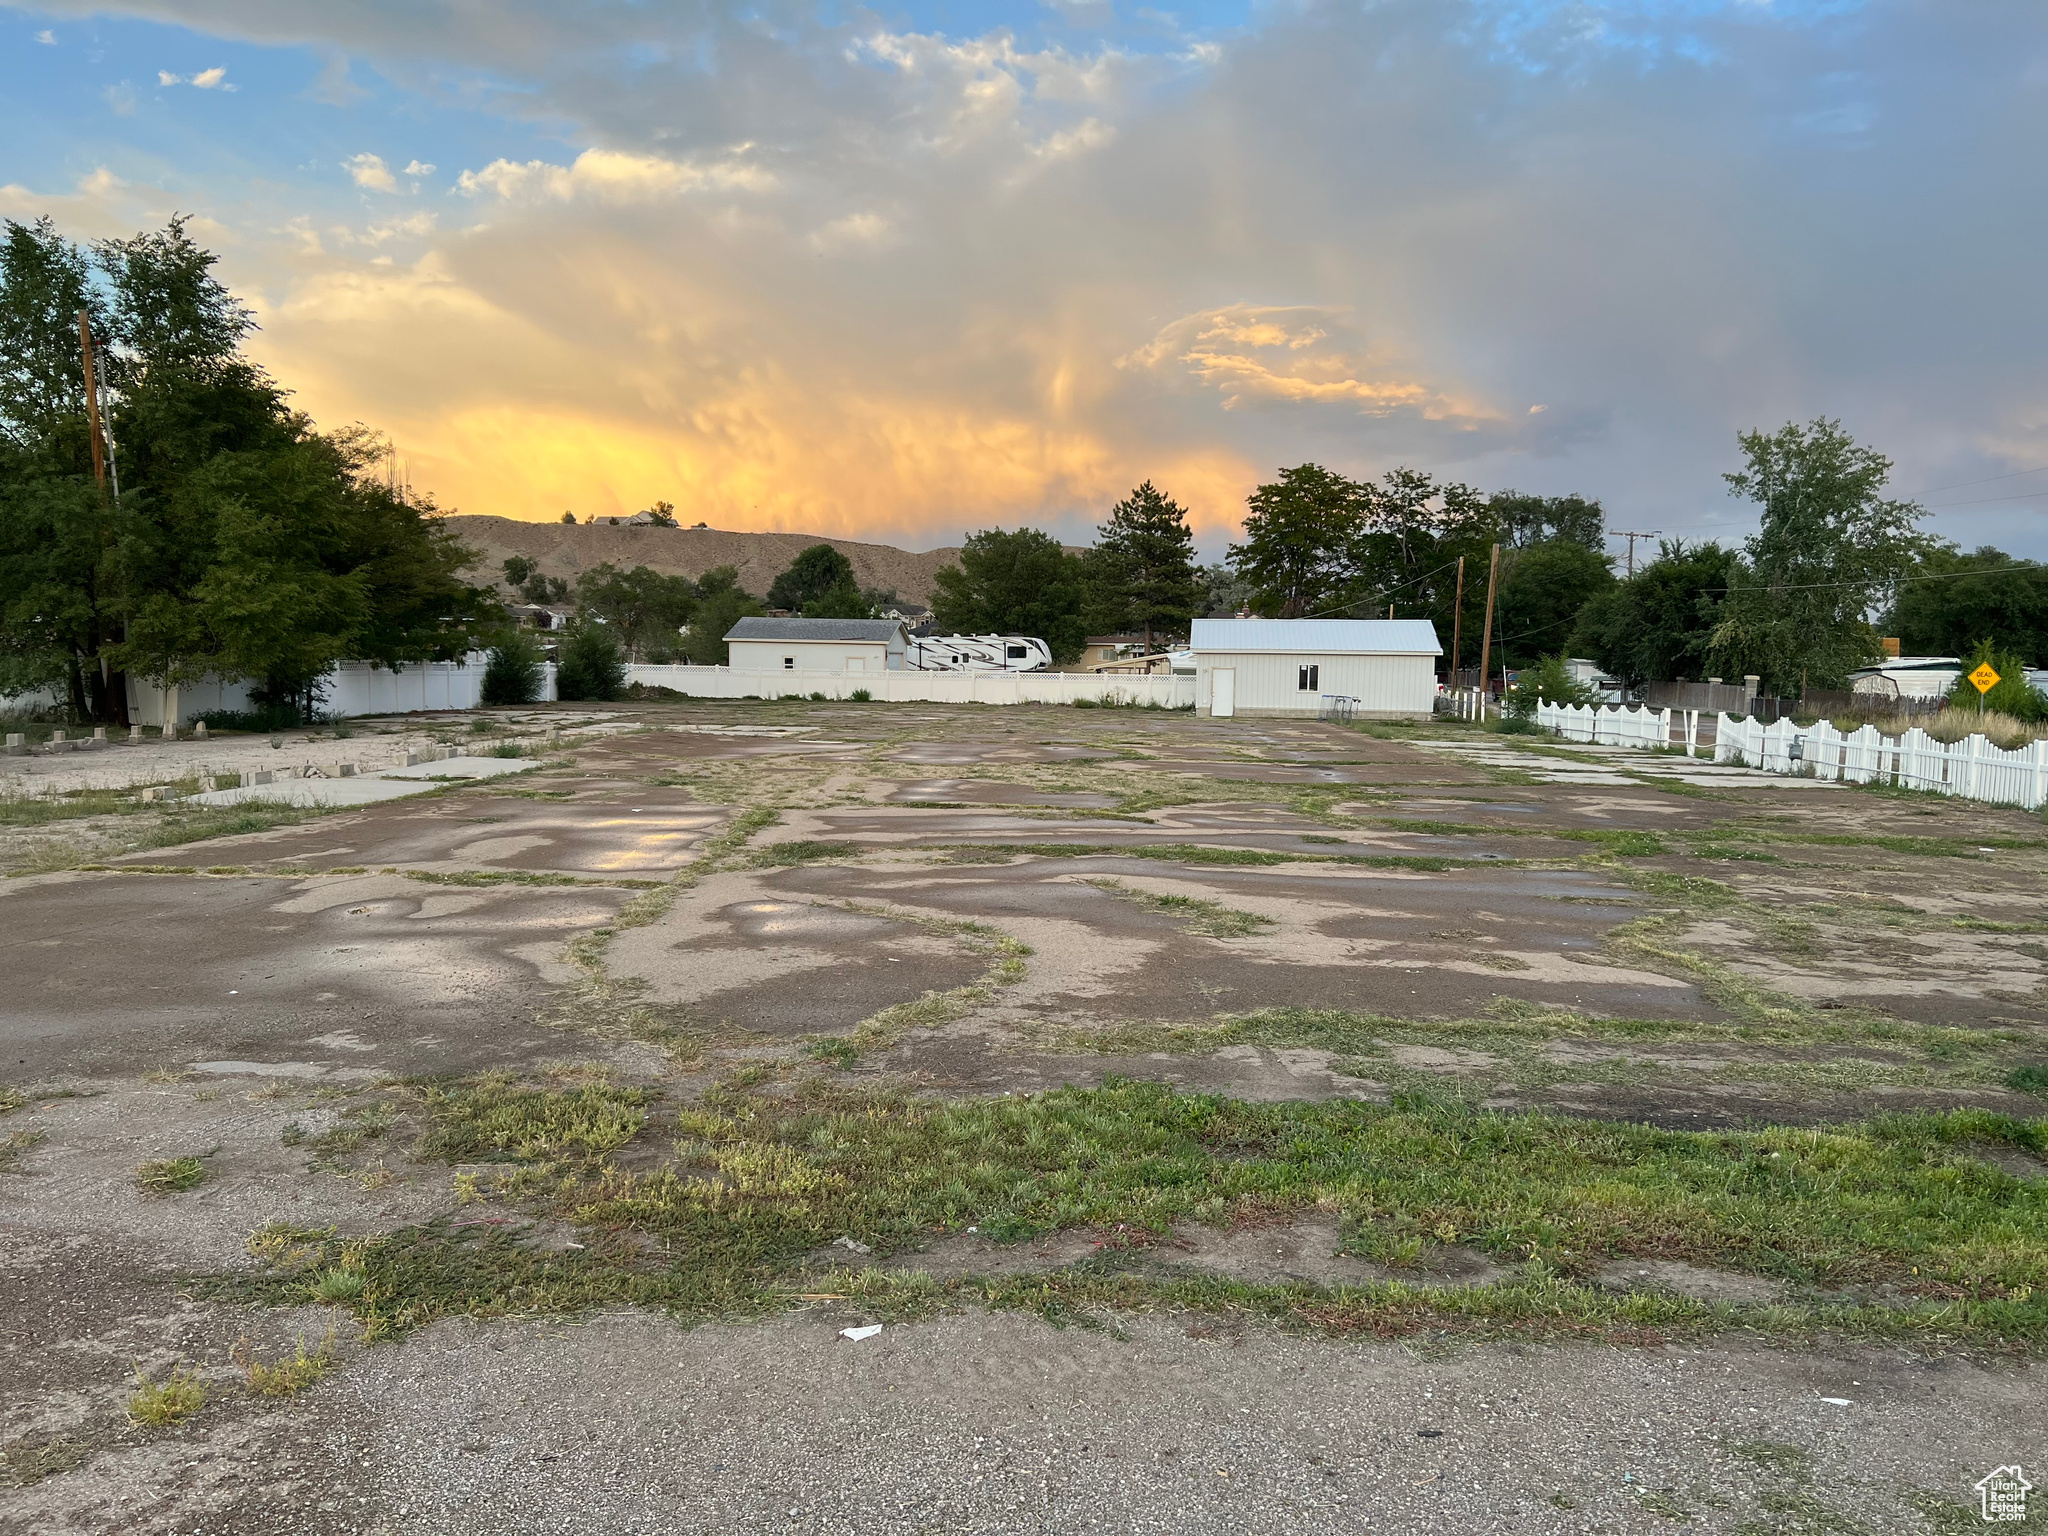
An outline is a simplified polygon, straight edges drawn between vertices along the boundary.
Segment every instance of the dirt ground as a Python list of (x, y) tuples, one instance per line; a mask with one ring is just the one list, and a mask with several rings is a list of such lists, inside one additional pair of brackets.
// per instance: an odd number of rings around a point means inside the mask
[[(278, 1224), (368, 1238), (431, 1221), (509, 1226), (568, 1252), (599, 1237), (473, 1193), (480, 1168), (421, 1153), (420, 1084), (477, 1079), (628, 1084), (673, 1111), (722, 1083), (989, 1098), (1136, 1079), (1252, 1103), (1426, 1101), (1699, 1131), (1860, 1121), (1892, 1111), (1969, 1107), (2031, 1119), (2048, 1091), (2048, 937), (2041, 818), (1915, 796), (1800, 783), (1450, 728), (1205, 720), (1167, 711), (668, 701), (523, 712), (513, 734), (592, 722), (531, 774), (343, 812), (254, 818), (228, 834), (178, 842), (181, 811), (80, 798), (77, 814), (0, 823), (0, 1402), (0, 1532), (1131, 1531), (1895, 1532), (1975, 1529), (1973, 1482), (1999, 1464), (2042, 1462), (2048, 1395), (2033, 1363), (1829, 1337), (1575, 1344), (1299, 1337), (1225, 1312), (1150, 1313), (1083, 1328), (968, 1307), (841, 1338), (873, 1315), (829, 1286), (766, 1319), (697, 1323), (627, 1309), (443, 1322), (366, 1345), (341, 1298), (258, 1305), (198, 1282), (255, 1270), (250, 1235)], [(1333, 1220), (1307, 1216), (1250, 1233), (1184, 1226), (1132, 1264), (1252, 1283), (1334, 1287), (1373, 1278)], [(960, 1235), (889, 1262), (924, 1275), (1030, 1275), (1101, 1259), (1102, 1234), (1077, 1229), (1028, 1245)], [(1768, 1306), (1781, 1294), (1756, 1276), (1650, 1262), (1613, 1266), (1603, 1285)], [(138, 1369), (159, 1381), (180, 1364), (207, 1390), (203, 1409), (165, 1428), (131, 1418)], [(260, 1395), (247, 1367), (328, 1342), (326, 1373), (292, 1394)], [(1497, 1260), (1452, 1246), (1433, 1259), (1436, 1284), (1486, 1286)], [(195, 1158), (193, 1188), (145, 1191), (141, 1165)], [(2036, 1198), (2047, 1167), (2001, 1153)], [(404, 739), (448, 738), (450, 722), (413, 721)]]

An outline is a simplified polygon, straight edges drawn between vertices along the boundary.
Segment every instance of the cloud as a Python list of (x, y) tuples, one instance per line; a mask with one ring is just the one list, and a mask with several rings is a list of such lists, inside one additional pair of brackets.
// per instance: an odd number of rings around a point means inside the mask
[(395, 192), (398, 184), (381, 156), (363, 151), (342, 162), (356, 185), (369, 190), (388, 192)]
[(103, 89), (102, 96), (115, 116), (132, 116), (136, 113), (137, 99), (135, 89), (131, 83), (125, 80)]
[(158, 83), (161, 88), (186, 84), (202, 90), (218, 90), (231, 93), (239, 88), (233, 84), (226, 82), (226, 66), (215, 66), (198, 72), (188, 77), (162, 70), (158, 71)]
[[(282, 0), (44, 0), (45, 15), (141, 14), (210, 35), (316, 49), (337, 91), (359, 58), (398, 104), (469, 113), (450, 142), (485, 145), (453, 179), (459, 218), (361, 223), (339, 187), (243, 214), (234, 271), (275, 300), (258, 345), (318, 415), (390, 424), (459, 504), (532, 516), (664, 496), (715, 521), (950, 539), (968, 527), (1031, 520), (1075, 534), (1148, 475), (1196, 508), (1213, 547), (1252, 484), (1307, 458), (1370, 475), (1405, 461), (1479, 483), (1600, 495), (1628, 525), (1700, 530), (1739, 514), (1720, 486), (1738, 430), (1829, 413), (1900, 460), (1904, 490), (2048, 462), (2048, 302), (2028, 255), (2048, 244), (2048, 206), (2026, 197), (2048, 130), (2037, 0), (1636, 4), (1636, 0), (1294, 0), (1226, 29), (1088, 9), (1089, 41), (1052, 14), (982, 34), (923, 32), (788, 7), (334, 5)], [(428, 173), (347, 159), (357, 187)]]
[(1187, 378), (1216, 393), (1226, 411), (1267, 402), (1295, 405), (1337, 405), (1378, 417), (1409, 410), (1431, 419), (1491, 420), (1497, 413), (1449, 397), (1428, 383), (1401, 374), (1374, 358), (1371, 346), (1343, 312), (1307, 306), (1277, 307), (1238, 304), (1189, 315), (1163, 328), (1152, 341), (1117, 361), (1120, 367), (1142, 370), (1169, 380)]
[(404, 174), (413, 177), (422, 177), (431, 176), (437, 168), (432, 163), (424, 163), (416, 158), (408, 163), (404, 170)]
[(39, 44), (47, 46), (58, 46), (58, 40), (53, 30), (49, 29), (44, 29), (37, 32), (34, 36), (34, 40)]
[(458, 178), (457, 191), (472, 197), (489, 193), (506, 202), (589, 200), (618, 203), (663, 198), (700, 190), (764, 190), (775, 184), (770, 174), (740, 157), (746, 146), (723, 161), (708, 164), (680, 163), (659, 157), (596, 149), (586, 150), (568, 167), (537, 160), (518, 163), (501, 159), (477, 171), (463, 171)]

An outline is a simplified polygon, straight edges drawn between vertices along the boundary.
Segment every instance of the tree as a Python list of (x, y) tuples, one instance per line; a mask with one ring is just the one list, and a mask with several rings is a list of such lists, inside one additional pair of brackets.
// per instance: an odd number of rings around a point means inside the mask
[(683, 639), (682, 652), (689, 662), (698, 665), (727, 665), (729, 660), (729, 648), (724, 638), (739, 618), (763, 614), (763, 606), (737, 585), (736, 572), (733, 567), (715, 567), (698, 580), (699, 601)]
[(1199, 575), (1204, 586), (1198, 616), (1206, 618), (1230, 618), (1249, 605), (1253, 595), (1251, 585), (1226, 564), (1219, 563), (1201, 568)]
[(1524, 547), (1560, 539), (1576, 543), (1596, 553), (1604, 553), (1606, 540), (1604, 512), (1599, 502), (1572, 495), (1549, 497), (1504, 490), (1487, 497), (1487, 510), (1500, 532), (1502, 542), (1513, 547)]
[(1557, 537), (1515, 551), (1507, 562), (1498, 595), (1495, 633), (1503, 665), (1519, 668), (1563, 647), (1572, 638), (1579, 616), (1587, 603), (1617, 585), (1608, 556), (1574, 539)]
[(1205, 589), (1195, 566), (1193, 537), (1185, 510), (1147, 480), (1116, 506), (1098, 529), (1098, 541), (1087, 560), (1091, 605), (1107, 629), (1119, 632), (1142, 630), (1147, 655), (1154, 651), (1154, 630), (1183, 636)]
[(88, 256), (60, 235), (47, 216), (27, 225), (7, 220), (0, 246), (0, 429), (22, 452), (43, 453), (84, 450), (89, 459), (81, 341), (76, 318), (81, 309), (89, 313), (94, 334), (104, 340), (109, 331), (102, 294), (93, 286)]
[(565, 701), (610, 701), (618, 699), (624, 691), (626, 662), (616, 639), (601, 626), (580, 621), (571, 630), (561, 652), (556, 681), (558, 698)]
[(571, 511), (565, 511), (562, 515), (561, 522), (566, 525), (574, 525), (576, 522), (575, 514)]
[(802, 610), (802, 616), (808, 618), (863, 619), (876, 617), (876, 607), (870, 596), (857, 587), (850, 579), (827, 592), (806, 601)]
[(853, 568), (848, 558), (830, 544), (820, 543), (801, 551), (786, 569), (774, 578), (767, 595), (768, 606), (802, 614), (807, 611), (807, 604), (838, 588), (856, 586)]
[(599, 620), (615, 634), (630, 660), (641, 660), (648, 646), (658, 643), (669, 649), (699, 603), (696, 586), (686, 577), (664, 575), (642, 565), (624, 573), (611, 563), (602, 563), (585, 572), (577, 584), (578, 614)]
[(537, 568), (536, 562), (525, 557), (515, 555), (504, 560), (501, 567), (506, 581), (516, 590), (524, 587)]
[[(77, 282), (89, 259), (45, 224), (25, 232), (12, 225), (0, 257), (0, 311), (9, 318), (0, 358), (6, 453), (0, 457), (0, 641), (8, 678), (55, 669), (68, 676), (74, 712), (113, 723), (125, 711), (125, 667), (165, 685), (199, 678), (254, 679), (256, 700), (310, 707), (319, 674), (344, 655), (396, 666), (465, 652), (487, 607), (487, 596), (459, 579), (469, 556), (434, 518), (431, 502), (395, 496), (373, 471), (383, 449), (365, 428), (322, 435), (240, 351), (252, 317), (210, 273), (214, 260), (174, 217), (164, 230), (97, 244), (88, 262), (98, 277), (84, 304), (95, 317), (110, 443), (118, 449), (120, 498), (104, 497), (92, 482), (83, 396), (70, 385), (58, 338), (76, 345)], [(56, 384), (36, 385), (36, 346), (43, 346)]]
[(1881, 654), (1870, 618), (1928, 545), (1916, 528), (1924, 513), (1916, 504), (1882, 498), (1891, 461), (1857, 443), (1837, 422), (1821, 418), (1805, 426), (1789, 424), (1775, 434), (1745, 433), (1739, 439), (1748, 467), (1725, 477), (1731, 492), (1761, 506), (1760, 531), (1747, 541), (1709, 650), (1716, 671), (1727, 676), (1759, 674), (1766, 688), (1788, 695), (1805, 687), (1840, 688), (1850, 671)]
[(1043, 531), (1021, 528), (1009, 533), (997, 528), (978, 532), (966, 539), (959, 563), (939, 568), (934, 577), (933, 615), (942, 629), (959, 634), (989, 633), (1025, 635), (1045, 639), (1055, 661), (1063, 664), (1077, 659), (1086, 645), (1086, 628), (1082, 615), (1086, 595), (1081, 561)]
[(1689, 546), (1682, 540), (1660, 541), (1658, 557), (1640, 568), (1632, 579), (1610, 586), (1591, 598), (1579, 616), (1571, 643), (1577, 652), (1597, 660), (1605, 670), (1632, 685), (1688, 677), (1697, 679), (1711, 670), (1706, 657), (1729, 583), (1734, 554), (1713, 542)]
[(539, 646), (527, 633), (515, 629), (505, 634), (489, 652), (480, 691), (481, 702), (488, 706), (527, 705), (539, 700), (543, 682), (543, 657)]
[(1484, 618), (1484, 575), (1492, 541), (1500, 535), (1483, 497), (1472, 488), (1457, 482), (1439, 483), (1429, 474), (1399, 467), (1385, 474), (1378, 486), (1361, 486), (1366, 508), (1365, 524), (1356, 549), (1351, 601), (1343, 610), (1350, 617), (1378, 617), (1384, 608), (1396, 616), (1425, 617), (1434, 622), (1448, 654), (1459, 599), (1458, 560), (1463, 555), (1469, 568), (1463, 598), (1466, 615), (1462, 633), (1477, 637)]
[(2018, 560), (1988, 545), (1966, 555), (1947, 543), (1930, 547), (1909, 579), (1902, 583), (1884, 628), (1900, 639), (1904, 654), (1969, 656), (1973, 647), (1984, 640), (2035, 665), (2048, 663), (2048, 566)]
[(1346, 594), (1356, 581), (1358, 542), (1364, 530), (1367, 495), (1358, 484), (1311, 463), (1280, 471), (1278, 481), (1258, 487), (1248, 499), (1244, 544), (1229, 547), (1230, 566), (1253, 588), (1253, 607), (1262, 614), (1287, 618), (1304, 617)]
[(673, 504), (658, 500), (647, 511), (655, 526), (674, 528), (678, 526)]

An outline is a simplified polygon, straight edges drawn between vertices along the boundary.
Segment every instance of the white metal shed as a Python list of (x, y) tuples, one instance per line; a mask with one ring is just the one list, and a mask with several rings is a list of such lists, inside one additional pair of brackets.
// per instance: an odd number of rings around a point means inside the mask
[(1314, 717), (1327, 697), (1350, 699), (1354, 715), (1364, 718), (1409, 718), (1430, 716), (1436, 689), (1436, 662), (1442, 650), (1430, 620), (1200, 619), (1193, 621), (1190, 645), (1196, 664), (1197, 712), (1219, 718), (1237, 715)]
[(749, 617), (738, 620), (726, 636), (732, 670), (757, 672), (857, 674), (904, 669), (908, 635), (901, 621)]

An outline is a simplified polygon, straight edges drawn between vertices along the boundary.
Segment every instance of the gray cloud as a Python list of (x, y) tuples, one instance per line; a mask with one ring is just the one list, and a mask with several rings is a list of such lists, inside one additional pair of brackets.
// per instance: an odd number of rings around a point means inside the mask
[[(1719, 487), (1739, 429), (1828, 413), (1899, 458), (1904, 489), (2048, 463), (2047, 311), (2036, 256), (2047, 236), (2048, 40), (2032, 0), (1890, 0), (1819, 20), (1741, 4), (1678, 23), (1586, 7), (1548, 13), (1412, 0), (1276, 9), (1258, 30), (1197, 54), (1025, 50), (1003, 38), (926, 38), (774, 4), (742, 21), (718, 8), (289, 4), (157, 0), (118, 8), (223, 36), (314, 46), (444, 95), (453, 69), (495, 110), (573, 126), (576, 144), (556, 159), (449, 165), (462, 217), (423, 227), (415, 266), (380, 276), (334, 256), (290, 268), (270, 330), (277, 345), (365, 412), (384, 402), (445, 439), (448, 464), (478, 449), (431, 410), (531, 420), (565, 403), (646, 448), (633, 473), (693, 476), (715, 509), (943, 537), (998, 517), (1079, 528), (1122, 484), (1178, 472), (1218, 526), (1249, 480), (1309, 456), (1364, 473), (1406, 461), (1483, 484), (1596, 493), (1627, 526), (1728, 533), (1743, 514)], [(455, 354), (450, 373), (379, 382), (338, 346), (320, 307), (342, 298), (360, 325), (414, 335), (428, 303), (450, 346), (492, 350), (511, 325), (546, 367)], [(2048, 518), (2022, 504), (1947, 515), (1943, 530), (2048, 555)]]

